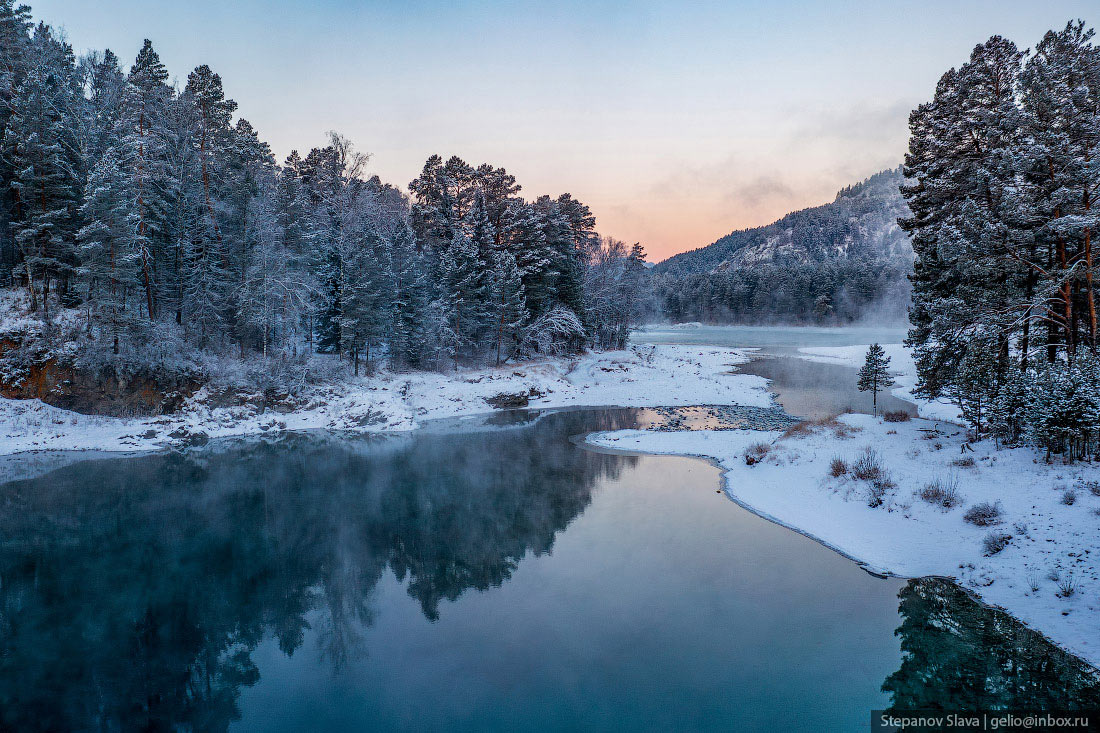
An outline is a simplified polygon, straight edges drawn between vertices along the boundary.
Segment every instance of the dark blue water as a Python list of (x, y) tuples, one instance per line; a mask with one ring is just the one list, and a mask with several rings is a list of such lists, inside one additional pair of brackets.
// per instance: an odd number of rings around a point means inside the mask
[(864, 730), (872, 707), (1014, 701), (1024, 707), (1100, 701), (1095, 673), (1003, 615), (976, 605), (950, 583), (876, 578), (811, 540), (755, 517), (716, 492), (720, 474), (705, 462), (684, 458), (613, 455), (585, 450), (569, 437), (635, 424), (631, 410), (584, 410), (533, 417), (526, 412), (458, 432), (436, 429), (401, 437), (346, 440), (322, 436), (294, 436), (213, 446), (201, 452), (81, 462), (0, 489), (0, 728), (103, 730)]

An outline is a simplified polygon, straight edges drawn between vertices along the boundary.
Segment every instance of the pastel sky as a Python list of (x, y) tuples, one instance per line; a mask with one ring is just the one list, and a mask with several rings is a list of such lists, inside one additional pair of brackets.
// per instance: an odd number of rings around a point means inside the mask
[(831, 200), (837, 189), (900, 162), (906, 143), (908, 110), (929, 97), (942, 71), (964, 62), (975, 44), (999, 33), (1028, 48), (1046, 31), (1076, 17), (1100, 24), (1096, 0), (997, 0), (698, 2), (603, 1), (507, 2), (328, 0), (29, 0), (36, 18), (62, 28), (78, 51), (110, 47), (129, 65), (145, 37), (150, 38), (172, 74), (182, 80), (195, 65), (205, 62), (222, 75), (226, 90), (279, 156), (321, 144), (327, 130), (338, 130), (372, 155), (371, 168), (385, 180), (404, 187), (432, 152), (504, 166), (517, 177), (528, 197), (567, 191), (593, 207), (601, 233), (644, 244), (654, 261), (710, 242), (734, 229), (768, 223), (786, 212)]

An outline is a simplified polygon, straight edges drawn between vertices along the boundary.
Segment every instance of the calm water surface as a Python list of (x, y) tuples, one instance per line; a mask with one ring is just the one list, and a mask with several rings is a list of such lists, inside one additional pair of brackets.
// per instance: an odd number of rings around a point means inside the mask
[[(824, 346), (846, 346), (876, 343), (901, 343), (907, 335), (904, 328), (861, 328), (699, 326), (695, 327), (652, 327), (636, 332), (632, 339), (637, 343), (710, 345), (758, 349), (755, 357), (736, 371), (768, 378), (777, 402), (790, 414), (805, 418), (820, 418), (848, 411), (871, 414), (874, 408), (871, 394), (857, 390), (858, 370), (844, 365), (812, 362), (795, 355), (799, 347)], [(878, 411), (903, 411), (916, 416), (916, 405), (887, 393), (878, 394)]]
[(860, 730), (874, 707), (1014, 703), (1029, 706), (1100, 703), (1095, 673), (1002, 614), (979, 607), (948, 582), (876, 578), (807, 538), (755, 517), (718, 493), (719, 472), (698, 459), (612, 455), (584, 449), (569, 439), (586, 432), (633, 426), (634, 410), (602, 410), (510, 414), (398, 437), (353, 439), (301, 435), (216, 445), (198, 452), (82, 462), (0, 488), (0, 728), (78, 730)]

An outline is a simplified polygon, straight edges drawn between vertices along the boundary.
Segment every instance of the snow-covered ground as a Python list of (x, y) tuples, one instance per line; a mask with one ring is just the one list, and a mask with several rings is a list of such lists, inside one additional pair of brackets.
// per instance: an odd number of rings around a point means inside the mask
[(764, 378), (731, 374), (734, 366), (748, 359), (741, 350), (692, 346), (639, 346), (630, 350), (590, 354), (575, 360), (550, 360), (446, 374), (430, 373), (384, 374), (319, 388), (307, 397), (304, 406), (286, 414), (253, 406), (210, 408), (202, 391), (186, 403), (180, 414), (139, 419), (88, 416), (52, 407), (37, 400), (0, 400), (0, 455), (39, 450), (77, 450), (128, 451), (156, 449), (188, 440), (189, 435), (201, 433), (209, 438), (248, 435), (277, 430), (331, 429), (364, 432), (412, 430), (427, 420), (488, 412), (492, 409), (485, 399), (501, 393), (533, 392), (531, 407), (738, 404), (765, 407), (771, 405)]

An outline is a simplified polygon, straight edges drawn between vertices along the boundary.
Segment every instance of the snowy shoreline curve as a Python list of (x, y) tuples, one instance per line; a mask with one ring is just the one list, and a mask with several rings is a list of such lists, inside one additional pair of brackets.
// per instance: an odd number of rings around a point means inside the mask
[(290, 412), (263, 411), (252, 405), (212, 408), (202, 390), (184, 404), (179, 413), (143, 418), (121, 418), (87, 415), (50, 406), (39, 400), (0, 399), (0, 456), (35, 451), (80, 451), (131, 452), (177, 447), (199, 434), (204, 440), (298, 430), (323, 429), (361, 433), (409, 431), (429, 420), (493, 412), (487, 399), (500, 394), (528, 393), (530, 408), (594, 406), (638, 407), (719, 404), (771, 407), (772, 403), (764, 378), (730, 372), (748, 360), (747, 350), (721, 347), (660, 345), (586, 354), (579, 357), (531, 361), (494, 368), (464, 369), (445, 374), (432, 372), (386, 373), (318, 387), (303, 396), (304, 407)]
[[(985, 603), (1002, 609), (1060, 646), (1100, 669), (1100, 537), (1096, 534), (1100, 501), (1087, 482), (1100, 479), (1100, 470), (1085, 463), (1073, 466), (1043, 464), (1030, 449), (997, 450), (989, 443), (973, 444), (973, 453), (962, 448), (967, 439), (961, 427), (942, 421), (919, 419), (893, 424), (867, 415), (850, 414), (826, 424), (788, 434), (747, 430), (680, 432), (676, 433), (630, 430), (589, 435), (588, 442), (595, 447), (635, 453), (685, 455), (712, 461), (723, 470), (723, 490), (732, 500), (756, 514), (812, 538), (875, 573), (905, 577), (948, 576)], [(830, 476), (834, 458), (852, 467), (869, 448), (874, 451), (888, 480), (880, 506), (867, 505), (871, 484), (850, 474)], [(921, 490), (936, 479), (957, 479), (961, 502), (947, 509), (920, 499)], [(985, 502), (998, 503), (1003, 514), (995, 524), (981, 528), (962, 519), (969, 507)], [(987, 555), (986, 537), (997, 532), (1011, 536), (1005, 548)], [(748, 466), (744, 456), (759, 453), (758, 443), (769, 447), (757, 462)], [(1075, 495), (1072, 504), (1064, 503), (1067, 490)]]

